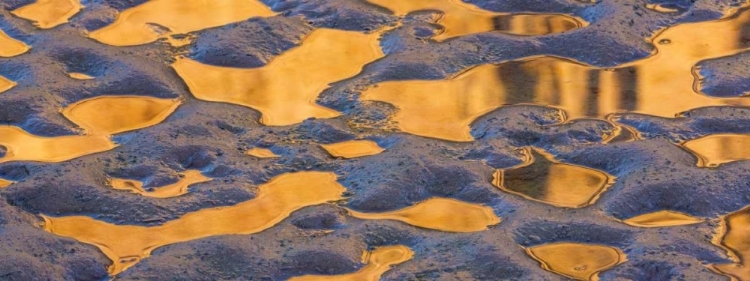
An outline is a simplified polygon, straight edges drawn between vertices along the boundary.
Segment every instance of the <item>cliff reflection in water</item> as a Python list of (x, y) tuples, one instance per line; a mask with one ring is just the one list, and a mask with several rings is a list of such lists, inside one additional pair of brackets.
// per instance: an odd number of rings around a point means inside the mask
[(402, 130), (413, 134), (456, 141), (471, 141), (468, 125), (476, 118), (503, 105), (514, 104), (538, 104), (558, 107), (564, 110), (570, 118), (594, 117), (602, 118), (612, 113), (623, 112), (634, 112), (671, 118), (682, 112), (699, 107), (727, 105), (750, 105), (750, 98), (713, 98), (700, 93), (700, 81), (694, 67), (702, 60), (733, 55), (748, 48), (748, 43), (743, 37), (750, 27), (750, 12), (743, 10), (734, 16), (721, 20), (677, 25), (658, 34), (652, 38), (657, 51), (650, 57), (614, 68), (600, 68), (553, 56), (539, 56), (496, 64), (479, 65), (444, 80), (422, 80), (386, 81), (364, 91), (361, 99), (388, 102), (399, 108), (395, 118)]

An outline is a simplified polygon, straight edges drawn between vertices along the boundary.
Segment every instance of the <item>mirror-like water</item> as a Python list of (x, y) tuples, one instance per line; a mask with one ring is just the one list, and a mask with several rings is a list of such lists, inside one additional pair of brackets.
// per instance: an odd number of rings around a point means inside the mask
[(24, 43), (11, 37), (0, 29), (0, 57), (12, 57), (20, 55), (28, 51), (30, 47)]
[(410, 207), (395, 211), (380, 213), (366, 213), (349, 210), (350, 214), (356, 218), (378, 220), (397, 220), (412, 225), (424, 228), (453, 232), (474, 232), (486, 230), (490, 226), (495, 225), (500, 223), (500, 218), (496, 216), (492, 208), (485, 206), (459, 201), (454, 199), (440, 198), (436, 197), (427, 200)]
[(724, 217), (714, 240), (715, 244), (724, 248), (728, 251), (729, 256), (734, 259), (736, 263), (732, 264), (716, 264), (712, 265), (712, 269), (735, 280), (750, 280), (750, 270), (748, 270), (750, 263), (748, 259), (750, 255), (750, 226), (750, 209), (746, 208)]
[(136, 180), (114, 178), (110, 179), (110, 184), (114, 189), (127, 190), (147, 197), (160, 198), (168, 198), (180, 196), (188, 193), (188, 189), (191, 185), (211, 181), (212, 179), (202, 175), (200, 171), (194, 170), (188, 170), (180, 174), (180, 179), (175, 183), (159, 187), (149, 188), (144, 188), (143, 183)]
[(145, 226), (117, 225), (98, 220), (85, 216), (55, 217), (45, 216), (45, 230), (55, 234), (73, 238), (84, 243), (95, 245), (114, 262), (109, 269), (111, 274), (115, 275), (149, 256), (151, 251), (161, 246), (218, 235), (233, 234), (252, 234), (262, 231), (279, 223), (293, 212), (303, 207), (321, 204), (342, 199), (342, 193), (346, 190), (336, 180), (334, 173), (314, 172), (300, 172), (280, 175), (259, 187), (258, 194), (254, 199), (232, 206), (199, 210), (159, 226), (149, 227)]
[[(103, 43), (115, 46), (128, 46), (145, 44), (156, 41), (160, 38), (165, 38), (169, 39), (171, 35), (182, 34), (241, 21), (254, 17), (267, 17), (276, 15), (271, 9), (257, 0), (214, 0), (210, 1), (200, 0), (151, 0), (122, 12), (114, 23), (90, 33), (90, 37)], [(185, 44), (177, 40), (176, 45)]]
[[(750, 8), (720, 20), (681, 24), (663, 30), (649, 38), (656, 50), (650, 57), (611, 68), (601, 68), (546, 54), (493, 64), (478, 65), (441, 80), (383, 81), (361, 91), (360, 100), (386, 102), (398, 108), (392, 120), (401, 131), (416, 135), (458, 142), (473, 141), (469, 126), (479, 117), (507, 104), (534, 104), (561, 108), (561, 120), (584, 118), (606, 118), (614, 124), (618, 113), (631, 112), (671, 118), (687, 110), (709, 106), (750, 106), (748, 97), (715, 98), (702, 94), (703, 82), (696, 67), (701, 61), (735, 55), (748, 49), (747, 31), (750, 27)], [(314, 118), (337, 118), (342, 113), (315, 103), (318, 96), (332, 84), (356, 76), (367, 65), (385, 56), (379, 42), (387, 29), (366, 33), (330, 28), (315, 28), (300, 45), (283, 52), (266, 65), (255, 69), (213, 66), (180, 56), (171, 65), (194, 97), (202, 101), (229, 103), (248, 107), (261, 112), (260, 122), (267, 126), (289, 126)], [(43, 217), (46, 231), (98, 247), (112, 262), (108, 272), (114, 276), (148, 257), (155, 248), (218, 235), (258, 233), (274, 226), (301, 208), (344, 200), (345, 190), (333, 172), (307, 171), (279, 175), (259, 187), (256, 198), (231, 206), (198, 210), (158, 226), (117, 225), (88, 216)], [(116, 148), (112, 135), (155, 126), (167, 120), (179, 108), (181, 100), (138, 96), (100, 96), (78, 101), (61, 110), (61, 114), (82, 129), (81, 135), (50, 137), (35, 136), (21, 127), (0, 125), (0, 163), (16, 161), (60, 162)], [(282, 16), (258, 0), (150, 0), (120, 12), (115, 21), (87, 35), (93, 40), (113, 46), (135, 46), (162, 40), (176, 46), (190, 45), (194, 32), (260, 17)], [(422, 44), (435, 44), (455, 37), (486, 32), (498, 32), (521, 36), (537, 36), (571, 32), (589, 25), (581, 18), (564, 14), (501, 13), (484, 10), (460, 0), (365, 0), (402, 16), (421, 10), (437, 11), (435, 21), (443, 30)], [(581, 208), (594, 204), (613, 182), (614, 177), (599, 170), (560, 162), (545, 152), (528, 148), (523, 165), (495, 171), (493, 184), (502, 191), (556, 207)], [(493, 206), (448, 198), (434, 197), (399, 210), (377, 213), (366, 213), (347, 209), (350, 216), (367, 220), (393, 220), (435, 232), (485, 232), (501, 222)], [(561, 242), (530, 247), (524, 250), (546, 270), (577, 280), (598, 280), (598, 274), (627, 261), (621, 249), (604, 245)], [(725, 216), (714, 243), (726, 248), (736, 263), (712, 265), (713, 270), (738, 280), (750, 280), (746, 257), (750, 251), (750, 212), (744, 210)], [(750, 135), (711, 135), (680, 144), (697, 156), (699, 167), (714, 167), (724, 163), (750, 159)], [(390, 269), (413, 258), (415, 254), (408, 246), (381, 246), (366, 254), (360, 271), (336, 276), (305, 275), (291, 280), (377, 280)], [(84, 8), (78, 0), (40, 0), (11, 12), (45, 30), (64, 24)], [(109, 183), (112, 188), (154, 198), (172, 198), (188, 194), (190, 186), (213, 180), (197, 170), (186, 170), (176, 183), (147, 189), (141, 180), (112, 178)], [(621, 222), (635, 227), (663, 227), (701, 223), (704, 219), (673, 211), (663, 210), (626, 219)], [(386, 150), (371, 140), (354, 140), (319, 146), (333, 157), (346, 159), (376, 155)], [(0, 30), (0, 57), (15, 57), (29, 52), (31, 47)], [(605, 137), (605, 143), (639, 140), (640, 134), (632, 128), (618, 124), (614, 135)], [(683, 12), (678, 5), (649, 4), (642, 7), (666, 14)], [(277, 154), (266, 148), (254, 147), (244, 153), (257, 158), (278, 158)], [(0, 75), (0, 93), (20, 85)], [(84, 73), (72, 72), (66, 75), (77, 80), (96, 79)], [(0, 178), (0, 189), (15, 183)], [(282, 134), (284, 141), (295, 142), (293, 134)], [(337, 164), (356, 162), (323, 159)], [(388, 157), (399, 152), (389, 146)], [(43, 51), (43, 40), (33, 41)], [(285, 10), (287, 3), (280, 3), (277, 10)], [(106, 6), (102, 1), (82, 2)], [(118, 196), (138, 196), (119, 191)], [(369, 138), (366, 132), (356, 138)], [(252, 133), (241, 137), (256, 138)]]
[(351, 140), (353, 141), (348, 141), (330, 144), (324, 144), (320, 146), (334, 157), (347, 158), (354, 158), (375, 155), (383, 152), (385, 149), (380, 147), (377, 143), (367, 140)]
[(261, 123), (271, 126), (280, 126), (298, 123), (310, 117), (321, 118), (332, 118), (340, 115), (337, 111), (318, 105), (315, 101), (318, 96), (331, 83), (354, 76), (359, 73), (364, 65), (384, 56), (378, 45), (380, 33), (367, 34), (330, 29), (317, 29), (307, 36), (301, 45), (282, 54), (263, 67), (259, 68), (247, 69), (212, 66), (185, 58), (179, 59), (172, 66), (186, 83), (195, 97), (201, 100), (239, 104), (262, 112)]
[(163, 121), (180, 105), (180, 101), (134, 96), (100, 96), (75, 103), (63, 109), (62, 114), (71, 121), (84, 128), (86, 135), (54, 137), (44, 137), (33, 135), (18, 127), (12, 126), (0, 126), (0, 144), (8, 149), (4, 157), (0, 157), (0, 163), (14, 161), (62, 162), (90, 154), (106, 151), (118, 146), (109, 139), (110, 135), (128, 131), (140, 129), (155, 125)]
[(552, 243), (531, 247), (526, 249), (527, 254), (540, 262), (543, 268), (552, 272), (577, 280), (587, 280), (594, 281), (599, 280), (598, 273), (616, 266), (627, 260), (625, 254), (617, 248), (609, 246), (588, 244), (572, 243)]
[(603, 172), (593, 169), (575, 165), (555, 162), (551, 155), (532, 149), (526, 149), (527, 162), (519, 166), (504, 170), (498, 170), (495, 174), (494, 185), (504, 191), (521, 196), (528, 199), (560, 207), (577, 208), (584, 207), (594, 203), (599, 196), (612, 182), (613, 177)]
[(29, 133), (20, 128), (12, 126), (0, 126), (0, 145), (7, 148), (6, 155), (0, 159), (0, 163), (15, 161), (59, 162), (67, 161), (82, 156), (105, 151), (115, 148), (115, 144), (111, 142), (107, 136), (92, 136), (88, 135), (80, 136), (47, 137), (36, 136)]
[(246, 154), (257, 158), (276, 158), (280, 156), (268, 149), (255, 147), (247, 151)]
[(750, 135), (719, 134), (721, 135), (711, 135), (685, 142), (681, 145), (694, 153), (698, 160), (697, 165), (700, 167), (714, 167), (724, 163), (750, 159)]
[(0, 188), (4, 188), (9, 186), (14, 183), (14, 182), (3, 179), (0, 179)]
[(17, 85), (15, 82), (3, 77), (4, 76), (0, 76), (0, 93), (9, 90)]
[(149, 127), (160, 123), (173, 113), (181, 103), (177, 100), (153, 98), (154, 97), (134, 96), (101, 96), (80, 101), (65, 108), (62, 112), (64, 116), (81, 127), (88, 133), (93, 135), (98, 134), (110, 135)]
[(694, 224), (702, 222), (704, 220), (683, 213), (665, 210), (644, 214), (627, 219), (622, 221), (625, 223), (632, 226), (643, 227), (663, 227), (685, 225)]
[(373, 281), (380, 280), (380, 276), (394, 266), (410, 260), (414, 255), (413, 251), (408, 247), (401, 245), (395, 245), (393, 246), (387, 246), (379, 247), (363, 256), (364, 261), (367, 265), (355, 273), (329, 276), (317, 275), (307, 275), (288, 279), (288, 281)]
[(44, 29), (49, 29), (68, 22), (69, 19), (80, 11), (83, 7), (78, 0), (37, 0), (36, 2), (19, 8), (11, 12), (17, 16), (31, 21), (38, 27)]
[(459, 0), (419, 0), (403, 1), (381, 0), (366, 0), (371, 3), (388, 9), (398, 16), (403, 16), (412, 12), (423, 10), (436, 10), (443, 13), (437, 21), (444, 29), (442, 33), (433, 37), (434, 40), (441, 41), (451, 38), (472, 34), (491, 31), (497, 31), (517, 35), (541, 35), (565, 32), (589, 25), (582, 19), (568, 15), (556, 14), (512, 14), (487, 11)]
[(91, 80), (96, 78), (83, 73), (71, 72), (72, 73), (68, 73), (68, 76), (74, 79), (81, 80)]
[(602, 118), (612, 113), (625, 112), (635, 112), (664, 117), (673, 117), (682, 112), (699, 107), (727, 105), (750, 105), (750, 98), (714, 98), (699, 94), (700, 84), (696, 78), (695, 65), (702, 60), (733, 55), (748, 48), (744, 32), (750, 25), (750, 10), (745, 10), (734, 16), (723, 20), (683, 24), (666, 29), (652, 38), (657, 50), (651, 57), (611, 69), (603, 69), (560, 58), (543, 56), (474, 67), (446, 80), (417, 80), (381, 82), (363, 92), (361, 99), (391, 103), (399, 109), (394, 118), (401, 130), (417, 135), (454, 141), (469, 141), (474, 140), (469, 133), (469, 124), (478, 117), (501, 106), (511, 104), (536, 104), (553, 106), (563, 109), (569, 118), (595, 117)]

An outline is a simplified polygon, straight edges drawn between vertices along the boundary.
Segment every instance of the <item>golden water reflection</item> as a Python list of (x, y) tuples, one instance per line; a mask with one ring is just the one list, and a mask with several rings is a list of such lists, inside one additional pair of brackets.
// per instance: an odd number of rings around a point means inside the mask
[(58, 235), (73, 238), (81, 242), (96, 246), (114, 263), (109, 269), (110, 275), (115, 275), (132, 266), (142, 259), (148, 257), (153, 250), (161, 246), (218, 235), (237, 234), (251, 234), (260, 232), (275, 225), (285, 219), (293, 212), (304, 207), (321, 204), (342, 199), (342, 193), (346, 190), (336, 180), (336, 174), (324, 172), (300, 172), (280, 175), (260, 186), (257, 195), (254, 199), (232, 206), (199, 210), (159, 226), (150, 226), (116, 225), (84, 216), (56, 217), (43, 216), (45, 220), (45, 230)]
[(247, 151), (246, 154), (257, 158), (278, 158), (279, 156), (268, 149), (255, 147)]
[(543, 269), (577, 280), (589, 280), (594, 281), (599, 280), (598, 273), (614, 267), (626, 261), (626, 256), (620, 249), (613, 247), (601, 245), (574, 243), (552, 243), (531, 247), (526, 249), (527, 254), (541, 263)]
[(17, 16), (31, 21), (38, 27), (44, 29), (49, 29), (68, 22), (69, 19), (80, 11), (83, 7), (78, 0), (37, 0), (36, 2), (19, 8), (10, 12)]
[(543, 56), (495, 64), (479, 65), (446, 80), (415, 80), (382, 82), (362, 92), (361, 99), (386, 102), (395, 105), (399, 110), (394, 117), (402, 131), (422, 136), (455, 141), (472, 141), (469, 126), (476, 118), (503, 105), (514, 104), (537, 104), (562, 108), (571, 119), (587, 117), (602, 118), (612, 113), (625, 112), (635, 112), (664, 117), (673, 117), (682, 112), (699, 107), (729, 105), (750, 106), (750, 98), (714, 98), (697, 93), (701, 85), (696, 78), (695, 65), (702, 60), (732, 55), (747, 49), (748, 43), (744, 36), (750, 28), (750, 10), (746, 9), (733, 16), (722, 20), (682, 24), (666, 29), (652, 39), (657, 49), (656, 53), (650, 57), (611, 69), (598, 68), (572, 61), (555, 57)]
[(698, 160), (697, 165), (700, 167), (714, 167), (724, 163), (743, 160), (750, 160), (750, 135), (728, 134), (718, 134), (716, 135), (710, 135), (685, 142), (681, 145), (686, 148), (694, 154)]
[(474, 232), (486, 230), (488, 226), (496, 225), (500, 223), (500, 218), (496, 216), (492, 208), (482, 205), (469, 203), (452, 199), (436, 197), (419, 203), (413, 206), (394, 211), (381, 213), (366, 213), (349, 210), (349, 213), (356, 218), (372, 220), (395, 220), (419, 227), (450, 232)]
[(168, 99), (164, 99), (142, 96), (100, 96), (80, 101), (65, 108), (62, 112), (64, 116), (84, 129), (90, 134), (101, 134), (110, 135), (140, 129), (158, 124), (166, 119), (180, 104), (179, 100)]
[(16, 86), (17, 85), (15, 82), (8, 79), (2, 76), (0, 76), (0, 93), (1, 93), (10, 89)]
[(650, 228), (653, 227), (664, 227), (686, 225), (699, 223), (703, 221), (702, 219), (694, 217), (684, 213), (666, 210), (662, 210), (656, 212), (644, 214), (623, 220), (623, 223), (633, 226)]
[(9, 186), (14, 183), (14, 182), (0, 178), (0, 188), (5, 188)]
[(717, 264), (711, 265), (712, 269), (735, 280), (745, 281), (750, 280), (750, 243), (750, 208), (746, 208), (728, 215), (724, 217), (713, 242), (727, 250), (729, 255), (736, 263), (731, 264)]
[(7, 148), (5, 157), (0, 158), (0, 163), (15, 161), (61, 162), (69, 160), (86, 155), (107, 151), (116, 147), (114, 143), (110, 141), (108, 136), (93, 136), (89, 135), (79, 136), (47, 137), (42, 137), (30, 134), (22, 129), (14, 126), (4, 126), (0, 125), (0, 145)]
[(312, 117), (319, 118), (331, 118), (340, 115), (337, 111), (318, 105), (315, 101), (319, 94), (332, 83), (351, 77), (359, 73), (364, 65), (384, 56), (378, 44), (381, 33), (364, 34), (357, 32), (328, 29), (317, 29), (307, 36), (302, 45), (285, 52), (263, 67), (250, 69), (223, 67), (207, 65), (185, 58), (178, 59), (172, 66), (189, 87), (190, 91), (196, 98), (208, 101), (232, 103), (249, 107), (262, 112), (261, 123), (271, 126), (291, 125)]
[(524, 164), (509, 169), (496, 171), (494, 177), (493, 184), (505, 192), (515, 194), (531, 200), (548, 204), (559, 207), (578, 208), (584, 207), (594, 203), (602, 192), (613, 182), (613, 177), (601, 171), (585, 167), (569, 164), (556, 162), (551, 155), (532, 149), (524, 150), (527, 160)]
[(382, 0), (366, 0), (371, 3), (388, 9), (398, 16), (403, 16), (415, 11), (426, 10), (437, 10), (442, 12), (442, 16), (436, 22), (444, 27), (444, 31), (433, 37), (434, 40), (441, 41), (455, 37), (491, 31), (496, 31), (518, 35), (542, 35), (569, 31), (588, 25), (583, 19), (564, 14), (516, 14), (502, 13), (485, 10), (460, 0), (414, 0), (404, 1)]
[(663, 4), (645, 4), (645, 7), (648, 9), (656, 11), (662, 13), (674, 13), (679, 12), (679, 9), (666, 6)]
[(380, 276), (389, 270), (394, 266), (412, 259), (414, 252), (409, 248), (402, 245), (395, 245), (393, 246), (385, 246), (379, 247), (372, 251), (363, 255), (363, 260), (367, 265), (355, 273), (329, 276), (317, 275), (308, 275), (290, 278), (288, 281), (355, 281), (375, 281), (380, 280)]
[(152, 0), (135, 7), (125, 10), (120, 14), (115, 22), (105, 27), (90, 33), (90, 37), (103, 43), (115, 46), (126, 46), (139, 45), (153, 42), (160, 38), (171, 38), (170, 35), (183, 34), (242, 21), (254, 17), (269, 17), (277, 14), (258, 0)]
[(30, 47), (24, 43), (11, 37), (1, 30), (0, 31), (0, 57), (13, 57), (24, 53), (30, 49)]
[(202, 175), (200, 171), (194, 170), (188, 170), (180, 174), (180, 179), (175, 183), (164, 186), (152, 188), (154, 190), (148, 190), (144, 188), (142, 182), (135, 180), (114, 178), (110, 179), (110, 185), (115, 189), (122, 190), (126, 190), (145, 196), (155, 198), (168, 198), (180, 196), (188, 193), (188, 189), (191, 185), (211, 181), (212, 179)]
[(322, 144), (321, 147), (334, 157), (349, 158), (354, 158), (375, 155), (385, 151), (385, 149), (380, 147), (377, 143), (369, 140), (351, 140), (353, 141), (348, 141), (330, 144)]
[(90, 76), (84, 73), (72, 72), (67, 74), (69, 75), (68, 76), (74, 79), (81, 80), (91, 80), (96, 78), (91, 76)]
[(71, 121), (86, 130), (86, 135), (81, 135), (54, 137), (44, 137), (33, 135), (18, 127), (12, 126), (0, 126), (0, 144), (8, 149), (6, 155), (0, 159), (0, 163), (14, 161), (62, 162), (87, 155), (107, 151), (118, 146), (110, 140), (110, 135), (152, 126), (161, 122), (165, 119), (179, 106), (180, 102), (176, 100), (160, 99), (150, 97), (132, 96), (101, 96), (80, 101), (67, 107), (62, 110), (63, 115)]

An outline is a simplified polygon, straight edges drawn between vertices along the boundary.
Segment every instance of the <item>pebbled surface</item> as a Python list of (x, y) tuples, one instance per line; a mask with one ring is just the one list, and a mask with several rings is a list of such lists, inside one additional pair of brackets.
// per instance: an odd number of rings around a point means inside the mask
[[(603, 280), (726, 280), (705, 265), (731, 262), (725, 250), (710, 243), (721, 217), (750, 205), (750, 161), (738, 161), (711, 168), (698, 168), (695, 155), (677, 145), (681, 142), (719, 133), (750, 134), (750, 108), (728, 107), (695, 108), (672, 119), (625, 112), (612, 117), (616, 123), (598, 119), (565, 120), (556, 108), (533, 105), (504, 106), (478, 118), (469, 127), (475, 141), (459, 143), (420, 137), (396, 131), (392, 118), (398, 109), (386, 103), (358, 100), (359, 92), (377, 82), (414, 79), (441, 80), (474, 66), (542, 55), (559, 56), (606, 69), (649, 57), (656, 48), (647, 40), (660, 30), (683, 23), (720, 19), (744, 2), (737, 0), (603, 0), (594, 2), (569, 0), (472, 0), (467, 2), (495, 12), (566, 13), (585, 19), (590, 25), (574, 31), (553, 35), (525, 37), (489, 32), (459, 37), (439, 43), (428, 39), (439, 31), (431, 10), (412, 13), (402, 19), (362, 0), (264, 0), (279, 16), (258, 18), (195, 32), (193, 44), (176, 48), (162, 41), (135, 47), (115, 48), (87, 38), (84, 34), (112, 23), (119, 12), (145, 2), (141, 0), (83, 0), (84, 9), (63, 25), (45, 31), (9, 13), (33, 0), (0, 0), (0, 30), (32, 47), (23, 55), (0, 59), (0, 75), (18, 84), (0, 95), (0, 125), (17, 126), (35, 135), (52, 137), (78, 134), (80, 129), (60, 114), (60, 108), (97, 96), (120, 95), (178, 98), (184, 103), (160, 125), (112, 136), (119, 148), (59, 163), (16, 162), (0, 164), (0, 178), (14, 183), (0, 191), (0, 280), (108, 280), (109, 259), (95, 247), (43, 231), (39, 214), (51, 216), (87, 216), (114, 224), (157, 226), (199, 210), (232, 205), (254, 199), (260, 185), (281, 174), (302, 171), (334, 171), (346, 191), (347, 200), (301, 209), (275, 226), (257, 234), (216, 236), (157, 248), (145, 259), (117, 276), (117, 280), (280, 280), (308, 274), (327, 275), (353, 273), (365, 266), (360, 255), (379, 246), (404, 245), (414, 251), (414, 257), (381, 275), (383, 280), (566, 280), (561, 276), (544, 270), (521, 248), (557, 242), (590, 243), (617, 247), (627, 255), (628, 261), (598, 275)], [(317, 99), (317, 103), (343, 113), (333, 119), (309, 119), (295, 125), (272, 127), (259, 124), (260, 113), (244, 106), (197, 100), (170, 66), (179, 55), (210, 65), (243, 68), (260, 68), (299, 43), (316, 27), (365, 32), (389, 28), (379, 43), (385, 57), (366, 65), (356, 77), (332, 83)], [(592, 206), (576, 209), (552, 207), (504, 192), (492, 185), (492, 172), (522, 164), (526, 146), (544, 150), (560, 161), (606, 172), (617, 179)], [(433, 197), (445, 197), (491, 207), (502, 222), (482, 232), (452, 233), (418, 228), (397, 221), (356, 219), (345, 208), (363, 212), (387, 212), (409, 207)], [(717, 97), (738, 97), (750, 91), (749, 53), (700, 62), (698, 67), (704, 94)], [(214, 180), (192, 187), (185, 196), (163, 199), (145, 197), (107, 187), (108, 178), (125, 178), (143, 182), (144, 187), (158, 187), (177, 182), (180, 171), (197, 170)], [(705, 219), (705, 223), (665, 228), (636, 228), (617, 221), (666, 209)], [(379, 154), (355, 159), (335, 159), (319, 146), (356, 139), (371, 140), (386, 150)], [(640, 139), (618, 143), (607, 138), (618, 130), (618, 123), (634, 128)], [(278, 158), (253, 158), (244, 153), (254, 147), (270, 149)], [(646, 8), (646, 4), (672, 5), (678, 12), (662, 13)], [(71, 71), (92, 76), (94, 80), (76, 80), (67, 76)]]

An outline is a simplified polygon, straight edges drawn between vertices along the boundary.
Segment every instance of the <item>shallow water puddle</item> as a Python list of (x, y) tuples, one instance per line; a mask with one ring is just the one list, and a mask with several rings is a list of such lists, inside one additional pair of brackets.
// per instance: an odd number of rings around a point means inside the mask
[(115, 22), (105, 27), (90, 33), (90, 37), (105, 44), (116, 46), (129, 46), (145, 44), (164, 38), (171, 39), (170, 35), (183, 34), (242, 21), (254, 17), (269, 17), (277, 14), (258, 0), (152, 0), (124, 11), (118, 16)]
[(14, 182), (0, 178), (0, 188), (5, 188), (9, 186), (14, 183)]
[(179, 100), (159, 99), (150, 97), (130, 96), (101, 96), (80, 101), (67, 107), (62, 110), (63, 115), (71, 121), (86, 130), (86, 135), (81, 135), (54, 137), (44, 137), (33, 135), (20, 128), (13, 126), (0, 126), (0, 145), (5, 146), (8, 150), (4, 158), (0, 158), (0, 163), (15, 161), (61, 162), (87, 155), (107, 151), (118, 146), (110, 140), (110, 135), (152, 126), (161, 122), (173, 112), (180, 104)]
[(0, 145), (7, 148), (5, 157), (0, 158), (0, 163), (15, 161), (61, 162), (69, 160), (86, 155), (106, 151), (117, 147), (114, 143), (110, 141), (108, 136), (93, 136), (89, 135), (77, 136), (47, 137), (42, 137), (30, 134), (22, 129), (14, 126), (0, 126)]
[(715, 264), (711, 265), (712, 269), (735, 280), (741, 280), (743, 281), (750, 280), (750, 252), (750, 209), (746, 208), (728, 215), (724, 217), (713, 242), (717, 245), (726, 249), (729, 255), (735, 262), (734, 264)]
[(435, 197), (403, 209), (389, 212), (377, 213), (364, 213), (348, 209), (349, 213), (354, 217), (362, 219), (375, 220), (395, 220), (419, 227), (450, 232), (471, 232), (484, 231), (490, 226), (500, 223), (500, 218), (496, 216), (491, 207), (459, 201), (454, 199)]
[(719, 134), (715, 135), (710, 135), (685, 142), (681, 145), (686, 148), (694, 154), (698, 158), (697, 165), (700, 167), (715, 167), (721, 164), (735, 161), (746, 160), (750, 160), (750, 135), (726, 134)]
[(30, 49), (30, 47), (24, 43), (11, 37), (0, 29), (0, 57), (12, 57), (17, 56), (24, 53)]
[(110, 135), (144, 128), (152, 126), (162, 122), (181, 104), (178, 100), (170, 99), (164, 99), (142, 96), (101, 96), (80, 101), (65, 108), (62, 112), (64, 116), (84, 129), (90, 134), (101, 134)]
[(44, 29), (49, 29), (68, 22), (68, 20), (82, 9), (85, 8), (81, 5), (79, 0), (37, 0), (36, 2), (19, 8), (10, 12), (17, 16), (31, 21), (38, 27)]
[[(384, 82), (363, 92), (359, 99), (387, 102), (397, 106), (398, 110), (393, 119), (398, 122), (398, 126), (402, 131), (418, 135), (454, 141), (473, 141), (469, 126), (476, 118), (489, 112), (505, 104), (504, 100), (496, 94), (494, 89), (501, 89), (502, 87), (499, 80), (489, 80), (479, 76), (470, 75), (470, 72), (466, 72), (451, 80), (439, 81), (402, 81)], [(486, 65), (475, 68), (476, 71), (492, 70), (494, 66)]]
[(598, 273), (614, 267), (626, 261), (626, 256), (620, 249), (613, 247), (601, 245), (574, 243), (552, 243), (526, 248), (527, 254), (541, 263), (543, 269), (577, 280), (599, 280)]
[(662, 13), (673, 13), (682, 12), (680, 11), (683, 10), (676, 6), (672, 6), (668, 4), (645, 4), (645, 8)]
[(594, 203), (602, 192), (613, 183), (613, 177), (601, 171), (577, 165), (556, 162), (551, 155), (544, 153), (535, 149), (525, 149), (526, 159), (525, 163), (515, 167), (503, 170), (497, 170), (494, 175), (493, 185), (506, 192), (518, 195), (531, 200), (548, 204), (559, 207), (578, 208), (584, 207)]
[(347, 158), (354, 158), (375, 155), (381, 153), (386, 150), (381, 147), (375, 142), (367, 140), (351, 140), (353, 141), (348, 141), (330, 144), (324, 144), (320, 145), (321, 147), (334, 157)]
[(140, 260), (149, 256), (154, 249), (166, 245), (219, 235), (238, 234), (251, 234), (260, 232), (275, 225), (285, 219), (293, 212), (301, 208), (343, 199), (342, 194), (346, 189), (336, 181), (336, 175), (328, 172), (300, 172), (280, 175), (259, 187), (257, 195), (254, 199), (233, 206), (205, 209), (187, 214), (182, 217), (159, 226), (152, 227), (129, 225), (116, 225), (84, 216), (54, 217), (43, 216), (45, 221), (45, 230), (61, 236), (70, 237), (82, 242), (97, 246), (114, 263), (109, 269), (110, 274), (115, 275), (134, 265)]
[(2, 76), (0, 76), (0, 93), (1, 93), (10, 89), (16, 86), (17, 85), (15, 82), (8, 79)]
[(142, 182), (135, 180), (114, 178), (110, 179), (110, 184), (114, 189), (123, 190), (127, 190), (144, 196), (156, 198), (168, 198), (180, 196), (188, 193), (188, 189), (191, 185), (211, 181), (212, 179), (202, 175), (200, 171), (194, 170), (188, 170), (180, 174), (180, 179), (175, 183), (164, 186), (145, 189)]
[(402, 245), (396, 245), (392, 246), (385, 246), (379, 247), (372, 251), (363, 255), (363, 262), (368, 264), (356, 273), (348, 274), (327, 276), (319, 275), (308, 275), (290, 278), (288, 281), (324, 281), (328, 280), (335, 281), (375, 281), (380, 280), (380, 276), (389, 270), (394, 266), (412, 259), (414, 252), (409, 248)]
[(451, 38), (466, 35), (491, 31), (498, 31), (518, 35), (543, 35), (568, 31), (588, 25), (583, 19), (567, 15), (557, 14), (516, 14), (502, 13), (485, 10), (460, 0), (416, 0), (404, 1), (382, 0), (366, 0), (371, 3), (388, 9), (398, 16), (403, 16), (415, 11), (426, 10), (437, 10), (442, 12), (442, 16), (436, 22), (446, 29), (440, 34), (433, 37), (434, 40), (441, 41)]
[(747, 40), (743, 39), (744, 30), (750, 27), (750, 10), (744, 10), (733, 17), (721, 20), (677, 25), (668, 29), (657, 35), (652, 40), (658, 51), (651, 57), (612, 69), (598, 68), (568, 60), (554, 57), (535, 57), (501, 63), (476, 66), (445, 80), (415, 80), (382, 82), (362, 92), (360, 99), (386, 102), (395, 105), (399, 110), (394, 117), (402, 131), (417, 135), (453, 141), (472, 141), (469, 126), (476, 118), (504, 105), (513, 104), (535, 104), (553, 106), (563, 109), (570, 119), (589, 117), (603, 118), (611, 113), (624, 112), (635, 112), (664, 117), (674, 117), (679, 113), (698, 107), (729, 105), (750, 106), (750, 98), (715, 98), (696, 93), (699, 86), (694, 67), (699, 62), (706, 59), (733, 55), (748, 48)]
[(81, 80), (91, 80), (96, 78), (91, 76), (90, 76), (84, 73), (72, 72), (67, 74), (69, 75), (68, 76), (74, 79)]
[(246, 155), (252, 156), (258, 158), (278, 158), (279, 156), (272, 151), (268, 149), (255, 147), (251, 149), (246, 152)]
[(331, 83), (351, 77), (359, 73), (364, 65), (384, 56), (378, 45), (380, 33), (365, 34), (357, 32), (328, 29), (317, 29), (307, 36), (301, 45), (282, 54), (263, 67), (250, 69), (211, 66), (185, 58), (180, 58), (172, 65), (196, 98), (208, 101), (232, 103), (249, 107), (262, 112), (261, 123), (271, 126), (291, 125), (312, 117), (319, 118), (331, 118), (340, 115), (337, 111), (316, 104), (315, 99)]
[(694, 217), (684, 213), (666, 210), (665, 210), (644, 214), (623, 220), (623, 223), (633, 226), (650, 228), (651, 227), (664, 227), (686, 225), (699, 223), (704, 221), (702, 219)]
[(638, 140), (642, 140), (643, 138), (640, 132), (639, 132), (634, 128), (630, 126), (619, 123), (616, 119), (614, 114), (606, 116), (606, 120), (613, 124), (615, 129), (611, 136), (605, 138), (603, 143), (613, 143), (626, 142)]

